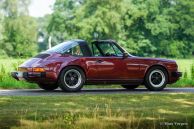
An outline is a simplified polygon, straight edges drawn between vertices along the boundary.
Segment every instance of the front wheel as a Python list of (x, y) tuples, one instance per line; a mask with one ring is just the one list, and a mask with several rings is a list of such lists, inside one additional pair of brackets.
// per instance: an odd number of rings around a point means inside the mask
[(168, 75), (167, 71), (164, 68), (157, 66), (153, 67), (147, 72), (147, 73), (145, 77), (145, 80), (144, 80), (146, 88), (152, 91), (159, 91), (163, 90), (166, 86), (168, 81)]
[(128, 90), (132, 90), (137, 88), (139, 85), (121, 85), (122, 87)]
[(60, 88), (64, 91), (73, 92), (79, 91), (82, 88), (85, 81), (85, 75), (83, 71), (83, 70), (80, 69), (80, 68), (72, 66), (68, 67), (62, 70), (62, 71), (59, 78), (58, 84)]

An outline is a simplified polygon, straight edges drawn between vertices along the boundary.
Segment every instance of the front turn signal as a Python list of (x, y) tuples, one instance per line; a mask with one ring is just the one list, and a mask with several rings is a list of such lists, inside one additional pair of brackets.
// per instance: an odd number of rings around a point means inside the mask
[(45, 72), (44, 68), (33, 68), (33, 72)]

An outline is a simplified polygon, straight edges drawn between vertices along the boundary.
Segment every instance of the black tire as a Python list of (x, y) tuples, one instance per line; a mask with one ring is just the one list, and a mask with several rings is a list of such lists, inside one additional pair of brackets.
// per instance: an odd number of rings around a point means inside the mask
[(168, 75), (167, 71), (163, 68), (159, 66), (155, 66), (151, 68), (150, 68), (148, 72), (147, 71), (146, 75), (144, 79), (144, 83), (147, 89), (149, 89), (151, 91), (159, 91), (163, 90), (166, 86), (168, 81)]
[(68, 67), (67, 67), (61, 71), (58, 82), (59, 87), (64, 91), (73, 92), (75, 92), (80, 91), (83, 86), (85, 82), (85, 75), (82, 69), (79, 68), (74, 66), (70, 66)]
[(38, 84), (40, 88), (45, 90), (48, 91), (52, 91), (58, 88), (58, 85), (56, 84), (46, 84), (40, 83)]
[(122, 87), (128, 90), (132, 90), (137, 88), (139, 85), (121, 85)]

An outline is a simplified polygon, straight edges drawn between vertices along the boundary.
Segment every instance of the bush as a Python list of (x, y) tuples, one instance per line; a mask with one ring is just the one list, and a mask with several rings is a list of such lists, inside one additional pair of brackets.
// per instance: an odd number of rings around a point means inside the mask
[(191, 69), (191, 79), (194, 79), (194, 64), (192, 64)]
[(186, 69), (185, 72), (183, 74), (183, 78), (186, 79), (188, 78), (188, 73)]

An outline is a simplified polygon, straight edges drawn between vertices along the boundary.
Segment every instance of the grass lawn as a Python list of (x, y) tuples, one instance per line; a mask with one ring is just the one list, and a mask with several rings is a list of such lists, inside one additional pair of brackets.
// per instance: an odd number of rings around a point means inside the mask
[(175, 59), (177, 63), (179, 68), (178, 67), (179, 71), (183, 72), (187, 71), (185, 72), (188, 72), (189, 76), (188, 74), (189, 78), (191, 76), (190, 72), (191, 68), (191, 65), (194, 65), (194, 58), (190, 58), (192, 59)]
[[(23, 129), (42, 129), (44, 128), (61, 129), (67, 128), (72, 129), (127, 129), (133, 128), (158, 129), (175, 128), (173, 129), (182, 128), (190, 128), (194, 127), (194, 94), (179, 93), (163, 94), (157, 93), (159, 94), (134, 94), (128, 95), (124, 94), (102, 95), (88, 95), (66, 96), (58, 96), (30, 97), (26, 96), (20, 97), (0, 97), (0, 128)], [(172, 125), (166, 125), (164, 124), (174, 124)]]

